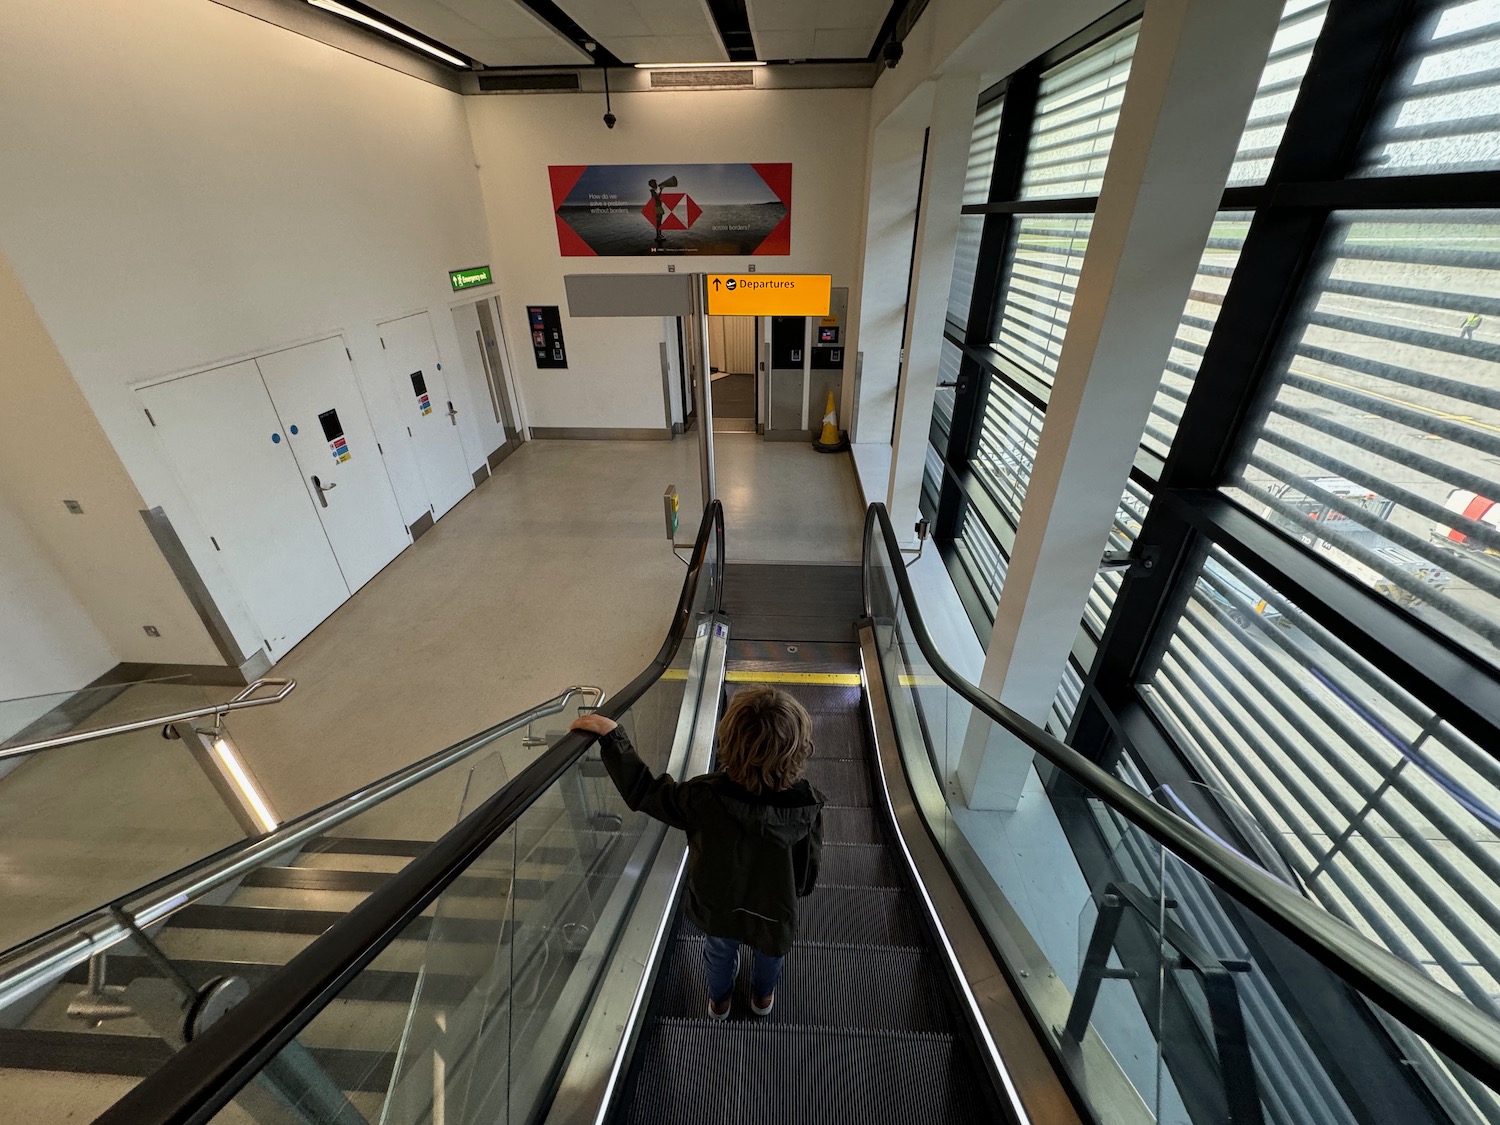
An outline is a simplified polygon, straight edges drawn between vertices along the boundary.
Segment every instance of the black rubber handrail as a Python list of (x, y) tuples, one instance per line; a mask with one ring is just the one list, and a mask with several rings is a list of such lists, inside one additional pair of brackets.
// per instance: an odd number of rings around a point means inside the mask
[[(318, 1015), (366, 967), (583, 755), (593, 738), (569, 733), (258, 987), (244, 1001), (171, 1058), (96, 1119), (96, 1125), (188, 1125), (207, 1122)], [(724, 520), (720, 501), (714, 500), (705, 508), (670, 629), (656, 657), (633, 681), (599, 708), (599, 713), (615, 719), (630, 709), (666, 672), (692, 624), (699, 585), (706, 577), (713, 611), (722, 608), (724, 541)], [(714, 564), (704, 570), (711, 544)]]
[(931, 670), (968, 703), (1082, 785), (1103, 804), (1163, 845), (1209, 880), (1492, 1089), (1500, 1090), (1500, 1024), (1401, 958), (1353, 930), (1307, 898), (1250, 863), (1212, 837), (1156, 803), (957, 674), (938, 651), (924, 623), (907, 574), (902, 551), (884, 504), (871, 504), (866, 515), (863, 569), (865, 615), (873, 617), (871, 598), (872, 556), (877, 529), (883, 540), (911, 634)]

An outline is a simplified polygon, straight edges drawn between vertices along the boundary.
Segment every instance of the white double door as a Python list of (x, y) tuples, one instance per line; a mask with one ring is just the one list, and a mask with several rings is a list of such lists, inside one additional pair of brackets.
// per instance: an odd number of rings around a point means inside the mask
[(442, 366), (428, 314), (423, 312), (377, 325), (401, 415), (415, 446), (416, 456), (434, 520), (442, 517), (475, 486), (459, 423), (459, 413)]
[(138, 389), (183, 492), (258, 625), (271, 657), (286, 653), (410, 543), (342, 338), (336, 337)]

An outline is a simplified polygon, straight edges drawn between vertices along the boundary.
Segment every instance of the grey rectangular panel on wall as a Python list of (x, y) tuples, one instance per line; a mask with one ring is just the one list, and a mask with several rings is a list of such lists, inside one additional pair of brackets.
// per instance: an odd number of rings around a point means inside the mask
[(689, 315), (691, 286), (694, 274), (577, 274), (564, 276), (569, 315), (576, 317), (676, 317)]
[(769, 436), (774, 431), (790, 430), (799, 432), (804, 429), (802, 421), (803, 401), (803, 372), (799, 370), (776, 370), (770, 373), (770, 415), (766, 431)]

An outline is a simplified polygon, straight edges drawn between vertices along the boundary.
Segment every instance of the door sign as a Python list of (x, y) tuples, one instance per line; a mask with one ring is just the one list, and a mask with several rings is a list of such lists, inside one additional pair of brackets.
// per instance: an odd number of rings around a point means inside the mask
[(318, 415), (323, 432), (335, 461), (341, 463), (348, 461), (351, 457), (343, 428), (338, 418), (337, 410), (330, 410)]
[(564, 369), (568, 367), (561, 325), (559, 306), (527, 306), (528, 325), (531, 335), (536, 366), (540, 369)]
[(418, 371), (411, 374), (410, 378), (421, 414), (425, 416), (431, 413), (432, 409), (423, 372)]

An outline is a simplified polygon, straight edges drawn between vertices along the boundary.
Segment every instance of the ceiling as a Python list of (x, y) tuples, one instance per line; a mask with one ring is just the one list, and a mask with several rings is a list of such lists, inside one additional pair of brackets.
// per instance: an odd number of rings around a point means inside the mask
[(588, 65), (592, 59), (577, 43), (587, 37), (601, 45), (600, 59), (628, 64), (658, 62), (725, 62), (731, 59), (802, 60), (868, 58), (880, 31), (892, 9), (905, 8), (906, 0), (801, 0), (529, 0), (366, 0), (364, 6), (490, 68)]

